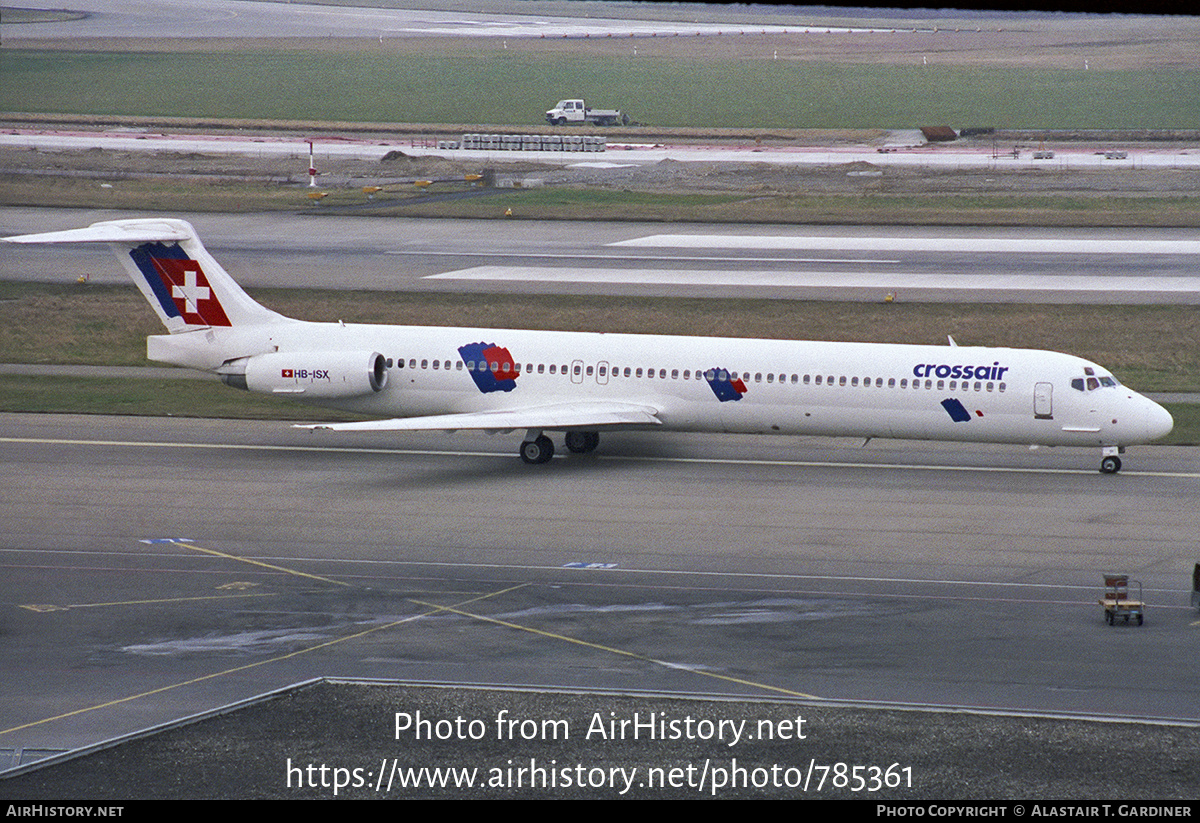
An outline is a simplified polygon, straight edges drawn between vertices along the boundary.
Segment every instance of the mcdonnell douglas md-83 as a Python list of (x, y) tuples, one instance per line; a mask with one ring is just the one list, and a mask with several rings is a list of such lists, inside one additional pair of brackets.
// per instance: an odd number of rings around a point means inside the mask
[(384, 419), (312, 426), (341, 431), (451, 430), (526, 431), (518, 453), (527, 464), (546, 463), (555, 449), (546, 432), (564, 432), (566, 449), (578, 453), (595, 450), (600, 432), (627, 429), (911, 439), (1099, 447), (1102, 473), (1119, 472), (1123, 447), (1159, 439), (1173, 428), (1171, 415), (1155, 402), (1125, 387), (1104, 367), (1072, 355), (1024, 349), (774, 340), (305, 322), (284, 317), (251, 299), (203, 247), (191, 225), (175, 218), (104, 221), (83, 229), (6, 238), (19, 243), (108, 242), (170, 333), (147, 338), (147, 355), (150, 360), (217, 373), (226, 384), (245, 390), (283, 396)]

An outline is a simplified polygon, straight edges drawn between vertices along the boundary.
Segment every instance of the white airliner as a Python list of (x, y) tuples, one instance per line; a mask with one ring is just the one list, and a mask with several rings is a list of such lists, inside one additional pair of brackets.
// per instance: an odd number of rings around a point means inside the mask
[(150, 360), (214, 372), (229, 385), (385, 419), (309, 427), (343, 431), (442, 430), (527, 431), (518, 453), (526, 463), (547, 463), (555, 451), (546, 431), (565, 432), (565, 447), (576, 454), (596, 449), (601, 431), (630, 429), (914, 439), (1100, 447), (1102, 473), (1117, 473), (1125, 445), (1146, 443), (1167, 434), (1174, 427), (1170, 414), (1158, 404), (1122, 386), (1107, 369), (1076, 356), (1026, 349), (746, 339), (303, 322), (285, 317), (252, 300), (205, 250), (190, 224), (177, 219), (136, 219), (96, 223), (88, 228), (6, 238), (19, 243), (108, 242), (170, 333), (147, 338), (147, 355)]

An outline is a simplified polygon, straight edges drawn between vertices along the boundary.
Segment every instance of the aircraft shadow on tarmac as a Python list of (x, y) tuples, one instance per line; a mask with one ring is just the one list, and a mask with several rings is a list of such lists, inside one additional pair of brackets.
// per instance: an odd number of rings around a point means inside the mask
[[(461, 458), (446, 459), (438, 455), (431, 455), (410, 471), (383, 476), (363, 482), (366, 487), (395, 490), (442, 488), (474, 484), (481, 481), (490, 483), (507, 480), (521, 481), (531, 479), (545, 482), (546, 477), (557, 478), (581, 476), (602, 478), (614, 472), (625, 476), (629, 474), (631, 464), (622, 458), (640, 462), (650, 458), (666, 459), (695, 457), (700, 455), (686, 446), (661, 440), (651, 435), (623, 432), (602, 434), (601, 447), (593, 454), (572, 454), (560, 447), (557, 457), (535, 472), (514, 453), (511, 460), (465, 455)], [(465, 440), (465, 452), (471, 449)]]

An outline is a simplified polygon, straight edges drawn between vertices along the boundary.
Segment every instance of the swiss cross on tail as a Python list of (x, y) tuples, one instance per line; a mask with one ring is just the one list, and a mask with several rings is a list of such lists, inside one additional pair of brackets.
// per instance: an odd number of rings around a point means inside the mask
[(204, 273), (196, 261), (151, 258), (155, 268), (165, 283), (170, 283), (172, 301), (188, 325), (231, 326), (230, 322), (212, 290)]
[(171, 317), (181, 317), (186, 324), (197, 326), (232, 326), (198, 262), (189, 258), (179, 247), (157, 243), (148, 243), (131, 250), (130, 255), (147, 281), (164, 312)]

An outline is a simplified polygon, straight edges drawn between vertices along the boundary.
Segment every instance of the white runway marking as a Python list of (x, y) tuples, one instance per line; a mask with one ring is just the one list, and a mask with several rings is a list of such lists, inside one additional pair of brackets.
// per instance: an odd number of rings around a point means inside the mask
[[(440, 457), (483, 457), (516, 460), (511, 452), (385, 448), (187, 442), (113, 441), (65, 438), (0, 437), (0, 443), (83, 446), (122, 447), (141, 450), (149, 448), (279, 452)], [(682, 457), (621, 455), (598, 455), (598, 460), (633, 461), (676, 464), (743, 465), (806, 468), (831, 468), (918, 471), (973, 472), (1019, 474), (1080, 475), (1097, 475), (1096, 469), (1040, 467), (1015, 467), (824, 461), (772, 459)], [(1200, 478), (1200, 472), (1162, 471), (1137, 471), (1123, 470), (1121, 476), (1188, 478)], [(554, 459), (571, 459), (563, 454)]]
[(611, 246), (660, 248), (798, 250), (844, 251), (849, 250), (971, 253), (1028, 254), (1200, 254), (1200, 240), (1143, 240), (1091, 238), (972, 238), (854, 237), (688, 234), (661, 234), (615, 242)]
[(565, 260), (596, 260), (623, 261), (637, 263), (658, 262), (693, 262), (736, 263), (740, 265), (763, 262), (773, 263), (840, 264), (900, 264), (900, 259), (845, 257), (762, 257), (695, 255), (672, 255), (570, 254), (562, 252), (546, 253), (481, 251), (475, 254), (458, 251), (435, 251), (399, 249), (386, 251), (385, 254), (419, 257), (460, 257), (477, 256), (492, 259), (503, 258)]
[(1154, 276), (1098, 277), (1085, 275), (1008, 275), (918, 274), (892, 271), (866, 274), (824, 271), (785, 272), (777, 271), (650, 270), (603, 268), (576, 268), (481, 266), (427, 276), (422, 279), (512, 282), (666, 285), (689, 286), (781, 287), (803, 289), (871, 289), (890, 288), (971, 291), (1099, 293), (1103, 294), (1155, 292), (1200, 293), (1200, 277), (1160, 277)]

